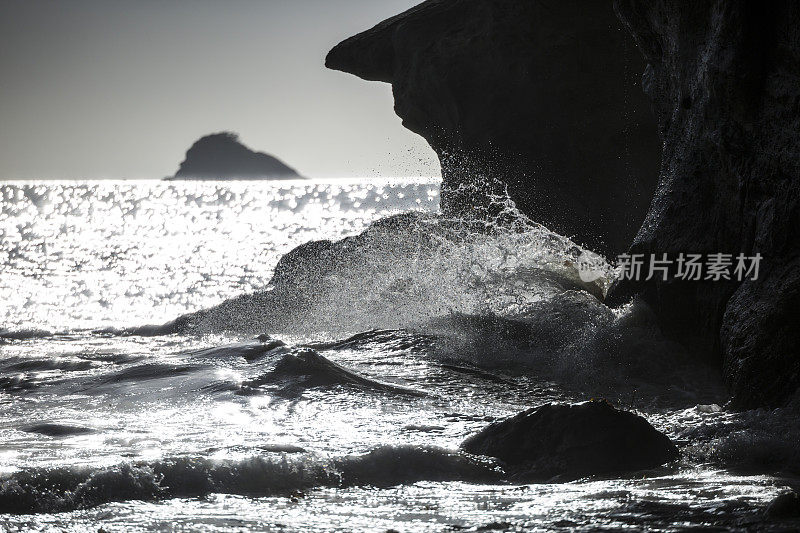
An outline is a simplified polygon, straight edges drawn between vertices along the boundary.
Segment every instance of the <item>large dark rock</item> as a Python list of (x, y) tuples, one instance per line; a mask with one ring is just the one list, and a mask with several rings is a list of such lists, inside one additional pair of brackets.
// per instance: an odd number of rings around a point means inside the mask
[(174, 177), (166, 179), (187, 179), (208, 180), (231, 179), (292, 179), (301, 177), (297, 172), (274, 157), (264, 153), (256, 152), (243, 145), (236, 134), (228, 132), (222, 132), (205, 136), (195, 142), (187, 152), (185, 157)]
[(461, 448), (470, 453), (499, 458), (522, 478), (545, 479), (557, 476), (563, 479), (572, 479), (591, 475), (629, 472), (657, 467), (678, 458), (678, 450), (669, 438), (652, 427), (644, 418), (629, 412), (617, 410), (605, 401), (592, 401), (576, 405), (549, 404), (527, 410), (513, 417), (491, 425), (462, 443)]
[(796, 492), (792, 491), (783, 493), (772, 500), (765, 510), (766, 517), (770, 519), (795, 519), (800, 518), (800, 495)]
[(503, 181), (517, 207), (535, 221), (609, 256), (626, 249), (643, 219), (656, 182), (660, 144), (648, 102), (638, 89), (643, 65), (628, 34), (623, 31), (610, 2), (477, 0), (429, 0), (337, 45), (327, 56), (326, 66), (368, 79), (392, 83), (396, 110), (406, 127), (424, 137), (439, 155), (443, 172), (442, 210), (447, 214), (484, 217), (498, 214), (489, 203), (489, 194), (501, 192)]
[(611, 289), (608, 302), (617, 304), (640, 292), (659, 316), (666, 331), (700, 354), (721, 362), (736, 406), (780, 405), (796, 393), (800, 379), (800, 328), (796, 327), (800, 316), (800, 34), (800, 2), (782, 0), (766, 3), (753, 0), (736, 1), (618, 0), (614, 4), (622, 21), (629, 28), (648, 64), (643, 87), (654, 104), (664, 145), (660, 180), (650, 211), (631, 248), (634, 254), (725, 253), (763, 256), (758, 280), (689, 282), (652, 280), (648, 282), (623, 281)]

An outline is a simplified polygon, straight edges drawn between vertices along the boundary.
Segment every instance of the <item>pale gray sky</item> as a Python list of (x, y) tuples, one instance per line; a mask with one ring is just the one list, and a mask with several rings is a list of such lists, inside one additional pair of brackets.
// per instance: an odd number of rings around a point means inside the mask
[(271, 153), (309, 177), (438, 175), (439, 169), (433, 152), (421, 138), (405, 130), (394, 113), (390, 86), (324, 69), (324, 56), (335, 43), (419, 2), (409, 0), (0, 0), (0, 179), (33, 178), (159, 178), (174, 173), (191, 143), (204, 134), (225, 130), (236, 131), (247, 146)]

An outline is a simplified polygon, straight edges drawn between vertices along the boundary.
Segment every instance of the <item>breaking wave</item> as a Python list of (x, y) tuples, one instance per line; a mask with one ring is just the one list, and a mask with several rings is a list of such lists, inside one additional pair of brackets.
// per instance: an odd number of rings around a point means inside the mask
[(606, 290), (614, 278), (613, 266), (567, 239), (531, 222), (509, 205), (504, 205), (496, 223), (487, 225), (414, 211), (379, 220), (359, 235), (339, 241), (317, 241), (300, 246), (281, 259), (266, 290), (231, 299), (214, 308), (185, 316), (165, 325), (127, 331), (133, 334), (171, 333), (260, 335), (266, 332), (311, 338), (333, 338), (356, 334), (351, 343), (364, 342), (356, 336), (375, 330), (411, 331), (421, 337), (437, 337), (436, 355), (486, 367), (537, 369), (541, 374), (579, 384), (597, 381), (598, 367), (607, 387), (640, 390), (645, 399), (657, 393), (648, 389), (654, 380), (658, 389), (670, 386), (672, 396), (683, 396), (686, 404), (718, 402), (723, 390), (718, 376), (689, 357), (683, 348), (665, 338), (648, 307), (638, 300), (615, 310), (602, 303)]
[(216, 460), (205, 458), (184, 457), (148, 463), (127, 463), (105, 468), (78, 467), (28, 470), (15, 473), (0, 482), (0, 513), (53, 513), (91, 507), (111, 502), (137, 500), (151, 501), (179, 497), (197, 497), (215, 493), (222, 493), (252, 496), (302, 496), (302, 491), (322, 487), (372, 486), (383, 487), (426, 481), (498, 482), (501, 478), (501, 471), (493, 464), (461, 453), (433, 447), (383, 446), (365, 454), (329, 459), (304, 455), (300, 457), (276, 454), (237, 460)]

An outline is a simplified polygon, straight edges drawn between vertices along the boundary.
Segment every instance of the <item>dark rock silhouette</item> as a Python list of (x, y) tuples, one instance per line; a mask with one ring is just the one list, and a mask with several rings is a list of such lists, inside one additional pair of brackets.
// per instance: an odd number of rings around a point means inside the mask
[(783, 493), (772, 500), (765, 510), (765, 516), (769, 519), (783, 519), (800, 518), (800, 495), (796, 492), (792, 491)]
[(505, 184), (517, 207), (535, 221), (609, 256), (625, 251), (644, 217), (656, 182), (660, 147), (655, 122), (646, 99), (638, 89), (643, 64), (629, 35), (621, 27), (610, 2), (583, 2), (576, 0), (513, 2), (506, 0), (429, 0), (337, 45), (328, 55), (325, 65), (366, 79), (392, 83), (396, 110), (406, 127), (424, 137), (438, 154), (443, 172), (442, 210), (447, 214), (484, 217), (496, 215), (488, 201), (490, 194), (499, 193)]
[(674, 0), (617, 0), (614, 7), (634, 36), (648, 64), (643, 86), (655, 107), (664, 144), (662, 168), (658, 188), (646, 220), (633, 243), (632, 252), (645, 254), (714, 253), (762, 255), (758, 280), (689, 282), (675, 280), (623, 281), (611, 289), (608, 303), (622, 302), (639, 292), (659, 315), (666, 331), (696, 351), (721, 363), (736, 406), (742, 407), (783, 405), (798, 390), (800, 374), (800, 200), (800, 3), (788, 0), (765, 3), (753, 1), (728, 2), (720, 1), (686, 2)]
[(187, 152), (185, 158), (175, 176), (167, 179), (187, 179), (206, 180), (229, 179), (295, 179), (301, 177), (295, 170), (268, 154), (253, 151), (242, 144), (236, 134), (229, 132), (223, 132), (205, 136), (195, 142)]
[(525, 411), (511, 418), (492, 424), (463, 442), (461, 448), (470, 453), (498, 458), (506, 464), (509, 471), (516, 471), (520, 479), (547, 479), (556, 476), (563, 479), (573, 479), (590, 475), (629, 472), (657, 467), (678, 458), (678, 450), (669, 438), (652, 427), (644, 418), (629, 412), (617, 410), (605, 401), (593, 401), (575, 405), (548, 404)]
[(57, 423), (39, 423), (22, 427), (20, 430), (31, 433), (36, 433), (52, 437), (60, 437), (89, 434), (94, 432), (91, 428)]

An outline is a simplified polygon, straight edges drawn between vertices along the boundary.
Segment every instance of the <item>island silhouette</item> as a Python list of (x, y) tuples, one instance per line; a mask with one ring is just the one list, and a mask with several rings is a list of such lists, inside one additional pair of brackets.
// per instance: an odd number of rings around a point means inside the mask
[(303, 177), (295, 170), (273, 156), (265, 153), (252, 150), (240, 142), (238, 134), (231, 132), (221, 132), (204, 136), (195, 142), (188, 150), (184, 159), (175, 175), (164, 179), (169, 180), (226, 180), (297, 179)]

